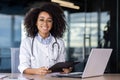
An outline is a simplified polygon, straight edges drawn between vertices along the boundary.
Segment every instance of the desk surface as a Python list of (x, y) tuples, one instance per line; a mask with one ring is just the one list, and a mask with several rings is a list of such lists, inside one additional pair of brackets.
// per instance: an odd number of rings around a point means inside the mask
[(49, 75), (44, 76), (36, 75), (31, 75), (23, 74), (19, 74), (15, 73), (17, 74), (7, 73), (0, 73), (0, 75), (5, 75), (7, 76), (1, 79), (0, 80), (120, 80), (120, 74), (106, 74), (102, 76), (97, 77), (85, 78), (84, 79), (78, 78), (69, 78), (61, 77), (63, 78), (52, 77)]

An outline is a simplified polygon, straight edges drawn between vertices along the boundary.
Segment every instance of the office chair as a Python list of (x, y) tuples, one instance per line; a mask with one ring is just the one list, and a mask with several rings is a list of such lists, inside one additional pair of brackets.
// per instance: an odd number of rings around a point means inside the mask
[(19, 61), (19, 48), (11, 48), (11, 73), (20, 73), (18, 69)]

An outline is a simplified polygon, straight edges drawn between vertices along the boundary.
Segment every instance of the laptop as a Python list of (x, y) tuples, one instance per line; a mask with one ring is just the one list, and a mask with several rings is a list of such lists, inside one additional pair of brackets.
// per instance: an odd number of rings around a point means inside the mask
[(112, 49), (105, 49), (97, 48), (93, 48), (91, 51), (86, 64), (83, 72), (73, 72), (66, 74), (56, 74), (57, 77), (64, 77), (79, 78), (85, 78), (90, 77), (99, 76), (103, 75), (106, 68), (108, 62), (111, 55)]

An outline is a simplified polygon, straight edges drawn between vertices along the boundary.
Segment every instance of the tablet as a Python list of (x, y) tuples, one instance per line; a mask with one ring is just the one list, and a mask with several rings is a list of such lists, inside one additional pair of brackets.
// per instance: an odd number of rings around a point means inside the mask
[(65, 62), (59, 62), (49, 68), (49, 70), (51, 70), (53, 72), (62, 72), (63, 70), (61, 69), (66, 68), (73, 67), (74, 65), (79, 63), (81, 62), (73, 62), (67, 61)]

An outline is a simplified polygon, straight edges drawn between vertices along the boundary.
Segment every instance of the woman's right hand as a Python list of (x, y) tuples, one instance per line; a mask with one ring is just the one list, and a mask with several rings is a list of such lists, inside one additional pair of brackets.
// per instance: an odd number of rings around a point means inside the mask
[(42, 67), (41, 68), (37, 68), (35, 72), (37, 73), (35, 74), (44, 75), (45, 75), (51, 72), (51, 71), (47, 69), (49, 68)]
[(27, 74), (32, 74), (45, 75), (51, 72), (51, 71), (47, 69), (49, 68), (42, 67), (40, 68), (28, 68), (24, 70), (24, 73)]

